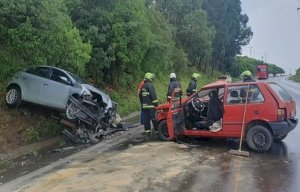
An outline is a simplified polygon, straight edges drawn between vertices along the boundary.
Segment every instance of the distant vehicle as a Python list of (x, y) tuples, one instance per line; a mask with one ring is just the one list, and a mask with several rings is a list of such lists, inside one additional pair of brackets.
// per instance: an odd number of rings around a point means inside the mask
[[(287, 134), (295, 128), (298, 122), (296, 115), (296, 106), (295, 101), (284, 89), (274, 82), (231, 83), (219, 80), (205, 86), (189, 97), (178, 100), (179, 91), (173, 93), (171, 102), (160, 105), (157, 108), (156, 118), (159, 123), (158, 128), (158, 134), (161, 140), (176, 140), (179, 136), (196, 137), (225, 138), (239, 138), (243, 124), (245, 125), (244, 137), (249, 147), (253, 150), (259, 152), (264, 152), (270, 149), (273, 141), (282, 141), (287, 135)], [(216, 117), (216, 112), (220, 113), (219, 114), (221, 130), (213, 133), (210, 126), (212, 117)], [(217, 108), (222, 108), (222, 112), (218, 112)], [(220, 102), (214, 103), (217, 99)]]
[(56, 67), (46, 66), (40, 66), (38, 67), (32, 67), (15, 75), (13, 79), (9, 83), (7, 87), (7, 92), (5, 100), (8, 107), (16, 107), (23, 101), (41, 105), (51, 108), (57, 109), (61, 111), (65, 111), (68, 119), (76, 119), (76, 114), (78, 110), (73, 103), (69, 101), (70, 96), (77, 98), (83, 98), (92, 101), (95, 105), (99, 105), (103, 109), (103, 113), (109, 115), (111, 112), (116, 110), (116, 103), (113, 102), (108, 95), (96, 88), (88, 84), (85, 84), (81, 78), (67, 71)]
[(259, 64), (257, 67), (257, 71), (256, 73), (257, 79), (267, 79), (269, 74), (268, 73), (268, 65), (266, 64)]

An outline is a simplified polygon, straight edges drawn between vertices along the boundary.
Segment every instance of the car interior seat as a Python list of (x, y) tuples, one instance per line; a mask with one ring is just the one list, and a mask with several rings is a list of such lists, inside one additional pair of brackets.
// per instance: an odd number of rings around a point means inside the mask
[(208, 104), (207, 119), (203, 121), (197, 122), (195, 123), (195, 127), (198, 129), (209, 129), (209, 125), (210, 126), (215, 122), (221, 120), (221, 119), (223, 115), (222, 103), (218, 96), (218, 93), (214, 90), (209, 93), (210, 98)]
[(238, 91), (237, 90), (233, 90), (230, 92), (230, 96), (233, 98), (228, 102), (231, 103), (240, 103), (241, 100), (239, 98)]

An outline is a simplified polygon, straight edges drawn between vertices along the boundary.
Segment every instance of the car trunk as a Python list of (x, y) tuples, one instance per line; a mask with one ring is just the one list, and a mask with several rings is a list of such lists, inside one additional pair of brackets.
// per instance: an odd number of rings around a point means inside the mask
[(267, 86), (271, 94), (275, 99), (278, 105), (278, 109), (284, 109), (285, 111), (286, 118), (292, 118), (296, 116), (296, 104), (294, 99), (281, 87), (276, 83), (272, 83), (274, 82), (270, 83), (269, 82), (269, 86)]

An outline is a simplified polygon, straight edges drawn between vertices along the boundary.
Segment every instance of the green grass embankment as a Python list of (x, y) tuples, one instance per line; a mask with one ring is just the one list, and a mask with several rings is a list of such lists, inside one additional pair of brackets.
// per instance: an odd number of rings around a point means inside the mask
[(289, 79), (296, 82), (300, 82), (300, 76), (294, 75), (295, 76), (291, 76)]

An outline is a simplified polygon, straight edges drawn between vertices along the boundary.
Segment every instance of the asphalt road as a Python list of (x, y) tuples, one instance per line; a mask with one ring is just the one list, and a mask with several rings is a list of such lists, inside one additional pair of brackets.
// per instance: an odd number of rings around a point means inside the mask
[[(135, 128), (122, 135), (91, 147), (78, 153), (7, 183), (0, 187), (0, 191), (27, 191), (31, 192), (46, 191), (50, 192), (73, 191), (129, 191), (218, 191), (233, 192), (237, 191), (280, 192), (284, 191), (295, 192), (300, 191), (300, 129), (299, 125), (280, 143), (274, 143), (269, 151), (263, 154), (250, 152), (250, 157), (244, 157), (229, 155), (227, 150), (238, 147), (238, 142), (234, 140), (202, 140), (199, 147), (191, 147), (173, 142), (159, 142), (156, 137), (148, 138), (141, 137), (142, 127)], [(282, 85), (296, 100), (298, 116), (300, 112), (300, 84), (288, 81), (285, 77), (269, 78), (270, 81), (275, 81)]]

